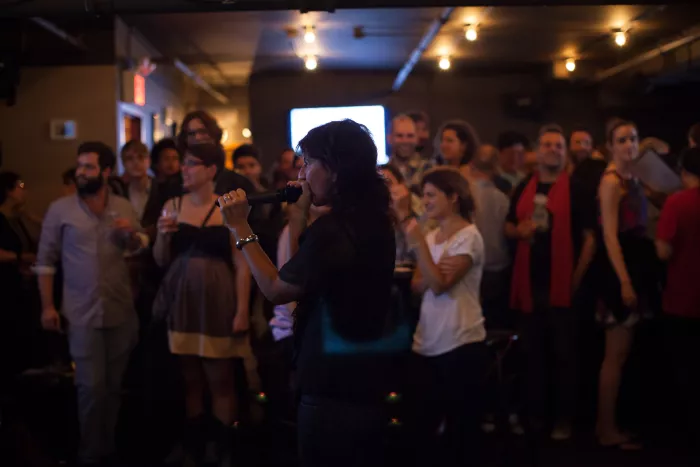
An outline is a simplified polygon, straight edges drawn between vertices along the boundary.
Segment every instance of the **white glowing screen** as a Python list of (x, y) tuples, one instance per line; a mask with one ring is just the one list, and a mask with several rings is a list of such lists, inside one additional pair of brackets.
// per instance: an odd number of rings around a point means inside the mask
[(296, 148), (300, 140), (312, 129), (332, 121), (351, 119), (366, 126), (371, 133), (378, 150), (378, 164), (384, 164), (388, 162), (386, 146), (386, 135), (385, 108), (379, 105), (369, 106), (329, 107), (305, 108), (298, 108), (290, 110), (290, 144), (292, 148)]

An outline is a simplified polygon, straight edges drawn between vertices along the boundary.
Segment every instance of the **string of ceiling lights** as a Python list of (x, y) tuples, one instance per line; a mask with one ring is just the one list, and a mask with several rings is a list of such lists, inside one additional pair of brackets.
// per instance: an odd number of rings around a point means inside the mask
[[(649, 16), (658, 11), (662, 11), (665, 7), (655, 7), (657, 8), (647, 10), (636, 18), (630, 20), (627, 26), (616, 28), (611, 30), (610, 35), (615, 45), (621, 48), (626, 46), (629, 39), (630, 25), (643, 18)], [(478, 40), (482, 20), (493, 10), (493, 7), (482, 9), (478, 16), (471, 16), (466, 19), (463, 26), (464, 39), (469, 42), (474, 42)], [(317, 40), (317, 36), (316, 27), (307, 19), (306, 25), (302, 26), (303, 34), (303, 41), (308, 45), (314, 44)], [(310, 71), (316, 70), (319, 64), (317, 54), (313, 52), (309, 52), (299, 55), (303, 58), (305, 68)], [(450, 54), (442, 52), (439, 56), (438, 63), (438, 68), (443, 71), (448, 71), (452, 66)], [(576, 56), (570, 56), (556, 62), (560, 63), (563, 62), (566, 72), (573, 73), (576, 69)]]
[[(316, 41), (317, 37), (315, 28), (316, 27), (308, 23), (304, 28), (304, 32), (303, 39), (306, 44), (312, 44)], [(315, 55), (309, 54), (304, 57), (304, 65), (307, 70), (312, 71), (317, 69), (318, 65), (318, 60)]]
[[(479, 22), (473, 19), (469, 19), (464, 25), (464, 36), (467, 41), (474, 42), (478, 39), (478, 34)], [(623, 47), (628, 43), (629, 29), (627, 28), (619, 28), (612, 31), (611, 36), (615, 45), (619, 47)], [(451, 57), (447, 54), (443, 54), (439, 56), (438, 65), (439, 69), (445, 71), (451, 69)], [(566, 70), (571, 73), (576, 70), (576, 57), (569, 57), (564, 60)]]

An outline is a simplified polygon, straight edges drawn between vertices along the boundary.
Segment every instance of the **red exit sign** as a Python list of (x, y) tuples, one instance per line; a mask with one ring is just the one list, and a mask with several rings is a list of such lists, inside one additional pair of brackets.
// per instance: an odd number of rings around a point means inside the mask
[(133, 79), (133, 95), (134, 103), (140, 106), (144, 106), (146, 103), (146, 87), (145, 78), (139, 74), (134, 74)]

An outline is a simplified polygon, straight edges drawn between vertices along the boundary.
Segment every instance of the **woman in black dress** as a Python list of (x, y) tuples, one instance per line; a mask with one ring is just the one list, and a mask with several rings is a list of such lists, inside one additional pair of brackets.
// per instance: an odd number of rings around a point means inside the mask
[(600, 371), (597, 434), (600, 445), (629, 450), (641, 447), (619, 428), (616, 418), (618, 393), (623, 369), (632, 345), (635, 326), (642, 317), (650, 313), (652, 293), (658, 286), (656, 274), (657, 259), (653, 242), (646, 234), (648, 223), (648, 202), (640, 181), (633, 176), (632, 168), (639, 155), (639, 139), (636, 125), (629, 121), (613, 120), (607, 130), (607, 138), (612, 160), (603, 174), (599, 188), (601, 235), (596, 275), (602, 304), (599, 320), (605, 328), (605, 354)]
[[(279, 271), (263, 251), (247, 221), (249, 207), (245, 194), (240, 189), (219, 198), (222, 212), (264, 295), (275, 304), (298, 301), (295, 311), (296, 384), (300, 399), (298, 414), (298, 433), (302, 466), (385, 466), (382, 456), (383, 432), (388, 422), (384, 409), (384, 398), (392, 390), (390, 376), (395, 358), (403, 349), (386, 339), (391, 306), (391, 293), (395, 257), (394, 234), (388, 187), (377, 169), (377, 149), (367, 129), (350, 120), (329, 123), (312, 130), (299, 144), (304, 161), (296, 185), (304, 189), (301, 198), (289, 208), (292, 257)], [(308, 226), (309, 208), (312, 203), (316, 206), (329, 206), (331, 211)]]
[[(187, 421), (184, 441), (189, 455), (196, 460), (201, 457), (204, 443), (202, 433), (207, 425), (204, 410), (203, 393), (208, 386), (212, 399), (212, 412), (219, 426), (220, 465), (230, 465), (232, 432), (236, 419), (233, 358), (254, 359), (248, 338), (250, 272), (241, 254), (232, 247), (233, 239), (216, 207), (217, 197), (214, 192), (214, 179), (218, 169), (223, 163), (223, 148), (213, 144), (198, 144), (187, 149), (183, 163), (183, 184), (188, 193), (168, 201), (158, 222), (158, 235), (154, 248), (156, 262), (167, 269), (154, 304), (154, 314), (167, 317), (170, 352), (178, 356), (185, 384)], [(258, 386), (257, 381), (248, 381), (253, 386)]]

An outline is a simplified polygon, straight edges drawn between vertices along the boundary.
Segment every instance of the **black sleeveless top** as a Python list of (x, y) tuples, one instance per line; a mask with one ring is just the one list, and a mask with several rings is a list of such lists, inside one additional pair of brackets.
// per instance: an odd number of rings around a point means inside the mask
[[(183, 254), (187, 254), (192, 257), (204, 257), (223, 260), (230, 266), (233, 267), (230, 233), (227, 227), (222, 225), (208, 226), (206, 225), (217, 206), (214, 204), (199, 227), (188, 223), (179, 222), (179, 231), (174, 233), (171, 243), (171, 254), (173, 259)], [(179, 197), (178, 212), (181, 208), (182, 202)]]

